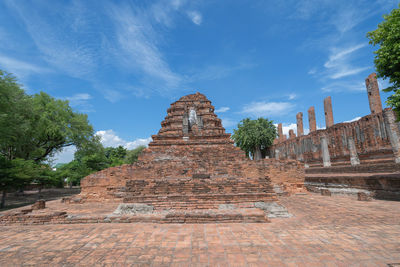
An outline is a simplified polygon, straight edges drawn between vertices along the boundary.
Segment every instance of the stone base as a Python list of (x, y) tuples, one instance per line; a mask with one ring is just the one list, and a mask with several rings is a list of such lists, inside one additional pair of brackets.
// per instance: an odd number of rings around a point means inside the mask
[(65, 212), (52, 212), (40, 214), (28, 214), (21, 212), (10, 213), (0, 216), (0, 225), (23, 225), (46, 224), (73, 224), (96, 223), (135, 223), (139, 222), (144, 223), (243, 223), (263, 223), (270, 222), (267, 215), (263, 210), (255, 208), (235, 209), (225, 210), (227, 209), (195, 210), (166, 210), (158, 212), (150, 212), (148, 208), (136, 206), (134, 207), (129, 203), (128, 206), (120, 207), (111, 215), (95, 216), (85, 216), (69, 215)]
[(256, 208), (259, 208), (263, 210), (268, 214), (268, 218), (287, 218), (292, 217), (292, 216), (284, 206), (279, 204), (275, 202), (256, 202), (254, 204)]
[(318, 192), (323, 189), (328, 189), (333, 194), (341, 194), (356, 195), (359, 193), (364, 193), (372, 196), (377, 199), (394, 200), (400, 200), (400, 173), (318, 173), (308, 174), (307, 173), (305, 185), (308, 190), (314, 192)]

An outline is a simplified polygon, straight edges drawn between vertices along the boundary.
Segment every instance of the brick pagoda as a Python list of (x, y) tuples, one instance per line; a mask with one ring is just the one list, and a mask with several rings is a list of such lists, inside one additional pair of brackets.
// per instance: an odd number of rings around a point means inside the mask
[[(297, 182), (302, 185), (304, 177), (304, 170), (294, 161), (280, 162), (273, 159), (256, 161), (249, 160), (243, 151), (234, 146), (229, 134), (225, 133), (221, 121), (214, 112), (214, 108), (209, 100), (202, 94), (198, 93), (185, 96), (172, 103), (157, 135), (152, 136), (153, 140), (140, 156), (138, 161), (134, 164), (110, 168), (87, 176), (81, 182), (81, 198), (85, 201), (92, 200), (106, 200), (146, 204), (157, 210), (173, 209), (178, 210), (221, 210), (221, 208), (254, 208), (255, 202), (272, 203), (277, 202), (277, 196), (271, 183), (270, 175), (273, 174), (277, 177), (285, 177), (281, 180), (287, 180), (299, 178)], [(291, 187), (294, 183), (286, 183), (283, 187)]]

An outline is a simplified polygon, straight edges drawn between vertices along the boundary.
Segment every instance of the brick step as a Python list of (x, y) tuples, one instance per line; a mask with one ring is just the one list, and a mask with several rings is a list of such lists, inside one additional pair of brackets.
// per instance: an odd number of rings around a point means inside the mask
[(138, 222), (159, 223), (244, 223), (261, 223), (270, 222), (267, 216), (263, 210), (255, 208), (228, 210), (218, 210), (214, 209), (206, 210), (194, 210), (188, 211), (170, 210), (166, 212), (157, 212), (152, 214), (148, 214), (101, 216), (88, 216), (80, 217), (68, 216), (63, 212), (41, 215), (43, 216), (35, 216), (23, 214), (10, 214), (0, 217), (0, 225), (20, 225), (43, 224), (74, 224), (97, 223), (134, 223)]
[(396, 172), (400, 172), (400, 164), (397, 164), (392, 161), (390, 162), (371, 163), (367, 165), (361, 164), (357, 166), (350, 166), (352, 165), (344, 166), (321, 167), (312, 167), (305, 169), (306, 177), (308, 174), (327, 173), (379, 173), (386, 172), (384, 173)]
[(167, 223), (213, 223), (218, 222), (227, 223), (225, 222), (234, 223), (244, 222), (251, 223), (261, 223), (270, 222), (266, 214), (262, 210), (258, 209), (237, 209), (239, 210), (229, 211), (214, 210), (200, 211), (200, 212), (195, 210), (188, 212), (174, 211), (166, 215), (160, 222)]
[(153, 195), (137, 196), (126, 194), (124, 198), (124, 202), (138, 203), (153, 202), (151, 203), (164, 202), (175, 202), (198, 203), (208, 201), (225, 203), (240, 202), (260, 201), (265, 200), (272, 200), (276, 199), (276, 194), (273, 192), (264, 192), (262, 193), (245, 193), (223, 194), (213, 194), (179, 195)]
[(305, 185), (307, 188), (311, 186), (325, 186), (347, 188), (355, 188), (368, 190), (372, 191), (381, 190), (396, 192), (400, 192), (400, 173), (333, 173), (335, 174), (329, 173), (325, 174), (307, 174), (305, 180)]
[(249, 201), (245, 202), (241, 201), (236, 201), (228, 203), (220, 201), (200, 202), (195, 203), (181, 202), (142, 202), (140, 203), (150, 205), (152, 206), (157, 210), (173, 209), (184, 210), (193, 210), (202, 209), (200, 210), (209, 209), (219, 209), (221, 204), (225, 204), (234, 205), (234, 208), (254, 208), (254, 202), (256, 201), (252, 200), (254, 201)]

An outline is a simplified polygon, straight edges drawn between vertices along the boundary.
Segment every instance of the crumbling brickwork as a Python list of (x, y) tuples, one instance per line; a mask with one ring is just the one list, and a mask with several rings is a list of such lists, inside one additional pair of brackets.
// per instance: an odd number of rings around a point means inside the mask
[(332, 104), (331, 97), (329, 96), (324, 99), (324, 106), (325, 118), (325, 122), (326, 128), (328, 128), (334, 125), (333, 113), (332, 108)]
[[(376, 74), (373, 73), (366, 78), (366, 85), (371, 113), (355, 121), (333, 124), (331, 97), (324, 98), (324, 108), (326, 123), (326, 129), (316, 130), (315, 113), (313, 106), (308, 111), (310, 130), (309, 135), (293, 137), (287, 140), (276, 139), (270, 151), (272, 157), (280, 159), (295, 159), (304, 163), (306, 167), (306, 187), (310, 190), (317, 191), (328, 188), (335, 192), (355, 193), (365, 189), (378, 198), (395, 199), (400, 199), (400, 181), (397, 169), (392, 166), (400, 163), (400, 124), (396, 120), (396, 113), (390, 108), (383, 110), (380, 97)], [(296, 120), (300, 121), (297, 113)]]
[(304, 134), (303, 125), (303, 114), (304, 113), (301, 112), (297, 113), (296, 117), (297, 123), (297, 136), (302, 136)]
[[(274, 145), (272, 151), (279, 150), (280, 159), (300, 159), (300, 155), (305, 163), (312, 164), (322, 164), (321, 136), (326, 136), (328, 141), (329, 153), (332, 163), (344, 161), (350, 163), (350, 151), (348, 145), (348, 138), (351, 137), (354, 141), (358, 156), (362, 160), (386, 157), (387, 156), (392, 157), (393, 153), (388, 134), (388, 126), (384, 119), (384, 113), (378, 113), (365, 116), (356, 121), (347, 123), (339, 123), (326, 129), (317, 130), (312, 132), (307, 135), (297, 137), (293, 139), (289, 139)], [(385, 109), (385, 113), (393, 113), (392, 109)]]
[[(291, 189), (291, 180), (296, 188), (301, 187), (304, 180), (303, 166), (293, 164), (289, 173), (281, 164), (275, 164), (275, 159), (252, 161), (248, 159), (243, 151), (233, 145), (233, 141), (222, 126), (221, 121), (214, 113), (214, 108), (206, 97), (199, 93), (182, 97), (171, 105), (157, 135), (152, 136), (152, 141), (139, 157), (138, 162), (132, 165), (125, 165), (104, 170), (85, 177), (81, 182), (82, 191), (81, 196), (86, 199), (99, 200), (121, 200), (125, 202), (144, 203), (151, 203), (156, 209), (176, 205), (195, 208), (215, 208), (222, 203), (247, 203), (259, 201), (276, 201), (276, 195), (271, 184), (271, 175), (285, 183), (285, 188)], [(299, 175), (293, 180), (290, 176), (295, 173), (297, 169)]]
[(308, 110), (309, 129), (310, 132), (316, 131), (317, 128), (316, 127), (315, 109), (314, 107), (310, 107)]
[(371, 73), (365, 80), (368, 97), (371, 114), (377, 113), (381, 113), (382, 111), (382, 104), (379, 91), (379, 88), (375, 73)]

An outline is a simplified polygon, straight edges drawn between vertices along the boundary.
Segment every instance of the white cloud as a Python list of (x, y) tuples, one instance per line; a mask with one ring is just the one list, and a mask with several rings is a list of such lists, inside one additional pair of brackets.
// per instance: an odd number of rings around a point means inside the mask
[(111, 103), (115, 103), (122, 99), (124, 97), (123, 94), (116, 90), (106, 89), (107, 90), (102, 90), (102, 91), (104, 98), (111, 102)]
[(228, 111), (231, 109), (228, 107), (222, 107), (217, 109), (216, 108), (215, 113), (223, 113)]
[(148, 138), (140, 138), (130, 142), (127, 142), (125, 146), (128, 149), (133, 149), (139, 146), (147, 146), (152, 140), (152, 138), (150, 137)]
[(93, 106), (88, 101), (93, 98), (92, 97), (90, 94), (86, 93), (80, 93), (69, 97), (65, 97), (65, 99), (69, 101), (70, 106), (79, 108), (82, 112), (90, 112), (94, 111)]
[(331, 56), (330, 54), (328, 62), (326, 62), (324, 66), (327, 68), (331, 67), (336, 65), (336, 62), (345, 58), (352, 53), (366, 46), (366, 44), (364, 43), (345, 48), (341, 48), (341, 49), (336, 48), (332, 49)]
[(222, 118), (221, 121), (222, 119), (222, 124), (224, 128), (228, 128), (230, 127), (237, 126), (237, 122), (231, 119), (227, 118)]
[(363, 67), (353, 68), (345, 66), (340, 66), (340, 69), (339, 69), (334, 73), (331, 75), (330, 76), (331, 79), (337, 79), (348, 76), (354, 75), (369, 69), (372, 67)]
[[(103, 93), (105, 98), (113, 103), (121, 98), (116, 90), (106, 90), (109, 85), (98, 86), (98, 70), (108, 65), (136, 75), (137, 84), (132, 85), (148, 91), (165, 94), (172, 90), (178, 90), (183, 79), (181, 75), (173, 71), (170, 67), (160, 48), (164, 43), (165, 27), (158, 26), (172, 26), (180, 8), (182, 8), (185, 1), (181, 0), (167, 1), (156, 1), (150, 4), (136, 5), (126, 3), (120, 4), (106, 4), (98, 6), (95, 13), (87, 3), (76, 1), (67, 4), (55, 1), (50, 3), (45, 2), (18, 4), (11, 0), (5, 0), (6, 5), (20, 20), (36, 46), (35, 54), (54, 68), (64, 74), (89, 81), (98, 90)], [(54, 10), (61, 10), (64, 12), (54, 12)], [(31, 71), (35, 70), (32, 64)], [(99, 26), (102, 30), (98, 31)], [(25, 65), (25, 69), (29, 66)]]
[(113, 147), (122, 146), (128, 149), (133, 149), (141, 145), (147, 146), (151, 141), (151, 137), (147, 138), (140, 138), (133, 141), (127, 141), (118, 136), (114, 131), (110, 129), (111, 130), (104, 130), (98, 131), (97, 130), (96, 135), (100, 136), (101, 143), (106, 147)]
[(19, 60), (9, 57), (2, 55), (0, 55), (0, 66), (1, 68), (6, 70), (9, 72), (21, 77), (32, 74), (33, 73), (38, 73), (49, 72), (49, 70), (27, 62)]
[(309, 70), (308, 73), (308, 74), (312, 75), (316, 74), (317, 70), (316, 68), (313, 68)]
[(297, 99), (297, 95), (294, 93), (292, 93), (288, 95), (288, 99), (291, 100), (295, 99), (296, 97)]
[(260, 102), (253, 102), (244, 106), (241, 112), (242, 113), (248, 114), (254, 116), (270, 116), (286, 114), (287, 113), (293, 109), (295, 105), (291, 103), (287, 102), (266, 102), (262, 101)]
[(180, 83), (182, 79), (179, 75), (173, 72), (164, 58), (158, 47), (159, 40), (152, 24), (151, 18), (145, 14), (149, 11), (134, 9), (128, 5), (114, 6), (110, 9), (110, 19), (114, 22), (116, 34), (118, 59), (121, 59), (125, 66), (140, 72), (149, 78), (144, 81), (154, 84), (155, 83), (160, 86), (163, 85), (163, 89), (167, 89), (176, 88)]
[(357, 121), (362, 118), (360, 117), (356, 117), (348, 121), (344, 121), (344, 123), (348, 123)]
[(365, 85), (364, 83), (359, 81), (359, 80), (354, 81), (350, 80), (351, 81), (338, 81), (328, 84), (321, 88), (322, 91), (327, 92), (361, 92), (367, 90), (365, 89)]
[(228, 65), (212, 65), (204, 66), (198, 69), (191, 71), (195, 74), (190, 75), (186, 80), (189, 82), (201, 81), (206, 80), (216, 80), (224, 78), (229, 76), (233, 74), (234, 72), (243, 70), (250, 69), (256, 66), (255, 64), (251, 63), (245, 63), (244, 61), (244, 63)]
[(331, 48), (330, 54), (329, 58), (327, 62), (325, 62), (324, 66), (327, 71), (325, 75), (331, 79), (337, 79), (357, 74), (370, 68), (371, 67), (356, 67), (351, 64), (352, 55), (357, 51), (367, 45), (363, 43), (361, 44), (355, 45), (343, 48), (339, 48), (335, 47)]
[(199, 12), (195, 11), (190, 11), (188, 12), (187, 13), (187, 14), (194, 24), (199, 25), (202, 23), (202, 16)]
[[(26, 2), (24, 5), (18, 4), (14, 1), (6, 1), (7, 6), (17, 13), (25, 26), (26, 30), (32, 39), (38, 49), (42, 54), (44, 59), (53, 66), (74, 77), (85, 78), (96, 66), (98, 56), (98, 46), (100, 45), (97, 39), (92, 37), (91, 41), (87, 38), (83, 38), (80, 34), (75, 32), (70, 20), (72, 13), (76, 14), (74, 9), (69, 10), (64, 6), (59, 6), (60, 3), (55, 2), (51, 5), (39, 2), (34, 4)], [(54, 10), (58, 8), (62, 8), (67, 11), (63, 13), (55, 13)], [(51, 15), (52, 23), (50, 23), (47, 16), (42, 16), (43, 13)]]
[(294, 132), (297, 136), (297, 124), (293, 123), (283, 123), (282, 126), (283, 134), (285, 134), (289, 139), (289, 130), (294, 130)]

